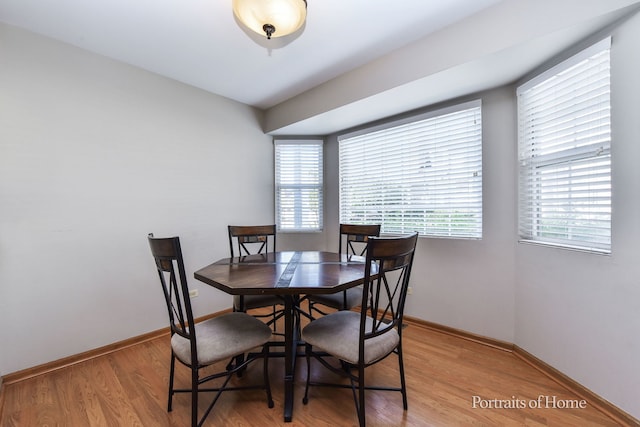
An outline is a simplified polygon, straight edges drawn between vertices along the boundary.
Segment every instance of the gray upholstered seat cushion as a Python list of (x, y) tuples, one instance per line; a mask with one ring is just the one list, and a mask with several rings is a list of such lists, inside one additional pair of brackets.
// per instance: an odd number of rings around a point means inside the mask
[(343, 291), (331, 294), (313, 294), (312, 299), (315, 303), (319, 303), (336, 309), (348, 309), (355, 307), (361, 304), (362, 300), (362, 287), (355, 287), (347, 290), (347, 307), (343, 308), (344, 300), (344, 293)]
[[(221, 315), (196, 324), (197, 349), (199, 364), (206, 365), (238, 355), (260, 346), (269, 340), (271, 336), (271, 329), (265, 324), (247, 313), (235, 312)], [(191, 354), (189, 340), (174, 333), (171, 341), (172, 349), (179, 360), (186, 364), (191, 364)]]
[[(244, 310), (258, 308), (267, 307), (280, 304), (283, 305), (284, 303), (283, 299), (277, 295), (244, 295)], [(233, 300), (234, 305), (235, 309), (240, 309), (240, 295), (234, 295)]]
[[(322, 350), (340, 359), (354, 364), (358, 363), (360, 312), (346, 311), (340, 311), (325, 316), (313, 321), (302, 330), (302, 339), (313, 346), (318, 350)], [(396, 329), (392, 328), (384, 334), (368, 340), (365, 345), (365, 363), (368, 364), (383, 358), (395, 349), (400, 339)], [(372, 319), (368, 318), (366, 329), (371, 330)]]

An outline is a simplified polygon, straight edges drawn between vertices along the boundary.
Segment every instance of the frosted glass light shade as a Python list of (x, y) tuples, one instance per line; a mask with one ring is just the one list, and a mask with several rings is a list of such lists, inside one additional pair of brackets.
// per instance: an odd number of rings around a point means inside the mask
[(233, 10), (236, 18), (251, 30), (268, 38), (285, 36), (294, 32), (302, 26), (306, 18), (306, 13), (307, 5), (306, 0), (233, 0)]

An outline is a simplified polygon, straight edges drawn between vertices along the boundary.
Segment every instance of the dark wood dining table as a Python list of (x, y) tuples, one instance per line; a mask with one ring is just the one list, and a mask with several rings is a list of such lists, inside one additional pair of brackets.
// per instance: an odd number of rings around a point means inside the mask
[(269, 294), (282, 296), (285, 308), (284, 321), (284, 362), (285, 366), (284, 389), (284, 420), (289, 423), (292, 419), (293, 407), (294, 373), (299, 341), (300, 313), (299, 301), (303, 295), (336, 293), (363, 283), (365, 257), (318, 251), (288, 251), (221, 259), (193, 273), (196, 279), (232, 295), (250, 295)]

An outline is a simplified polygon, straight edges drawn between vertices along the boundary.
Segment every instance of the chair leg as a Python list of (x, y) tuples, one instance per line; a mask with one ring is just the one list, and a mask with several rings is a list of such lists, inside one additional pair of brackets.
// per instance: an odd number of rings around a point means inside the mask
[(313, 317), (313, 303), (310, 299), (308, 302), (308, 309), (309, 317), (311, 320), (315, 319)]
[(397, 349), (397, 353), (399, 361), (399, 369), (401, 385), (401, 390), (403, 402), (403, 409), (406, 411), (408, 408), (407, 393), (406, 388), (406, 384), (404, 372), (403, 356), (402, 349), (402, 345), (400, 344)]
[(361, 362), (358, 368), (359, 373), (358, 376), (359, 394), (358, 409), (359, 427), (365, 427), (366, 423), (365, 408), (365, 371), (364, 367)]
[(192, 375), (192, 388), (191, 392), (192, 404), (192, 421), (191, 423), (192, 427), (198, 427), (198, 387), (199, 389), (198, 380), (198, 368), (193, 366), (191, 367)]
[(274, 408), (274, 402), (272, 398), (268, 369), (268, 361), (269, 357), (268, 352), (268, 346), (265, 344), (263, 347), (262, 355), (263, 359), (263, 368), (264, 382), (266, 390), (268, 407), (270, 408)]
[(303, 399), (303, 404), (307, 405), (308, 401), (308, 394), (310, 382), (311, 374), (310, 359), (312, 358), (310, 357), (311, 351), (311, 345), (305, 343), (305, 355), (307, 367), (307, 378), (306, 380), (305, 391)]
[(274, 333), (277, 332), (276, 327), (277, 318), (276, 315), (277, 314), (276, 305), (273, 305), (272, 308), (272, 315), (273, 321), (272, 326), (272, 330)]
[(168, 402), (167, 411), (170, 412), (172, 411), (172, 400), (174, 392), (173, 390), (174, 382), (175, 359), (173, 352), (172, 352), (170, 365), (170, 369), (168, 398)]

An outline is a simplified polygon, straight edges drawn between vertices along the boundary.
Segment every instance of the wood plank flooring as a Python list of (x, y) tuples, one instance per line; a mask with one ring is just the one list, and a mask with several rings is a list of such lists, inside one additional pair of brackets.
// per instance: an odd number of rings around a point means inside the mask
[[(588, 403), (585, 408), (570, 409), (556, 407), (580, 399), (511, 353), (411, 324), (405, 330), (404, 343), (409, 409), (403, 412), (400, 393), (394, 392), (367, 392), (367, 425), (371, 427), (414, 426), (619, 426), (614, 421)], [(74, 427), (122, 426), (185, 427), (190, 421), (189, 395), (175, 395), (172, 413), (166, 411), (170, 351), (169, 340), (166, 336), (43, 375), (4, 386), (4, 409), (0, 418), (1, 427), (69, 426)], [(279, 426), (340, 427), (357, 425), (357, 418), (350, 390), (312, 388), (308, 405), (301, 404), (307, 367), (303, 358), (298, 359), (293, 422), (283, 423), (283, 359), (275, 358), (269, 364), (275, 407), (268, 409), (263, 391), (232, 392), (224, 394), (206, 421), (205, 426)], [(398, 384), (397, 358), (392, 357), (367, 370), (367, 382)], [(259, 376), (260, 363), (253, 364), (244, 376), (233, 380), (239, 383), (248, 383)], [(189, 370), (177, 365), (177, 387), (189, 386)], [(311, 374), (316, 379), (333, 379), (332, 375), (314, 363)], [(200, 398), (200, 409), (208, 405), (207, 396)]]

